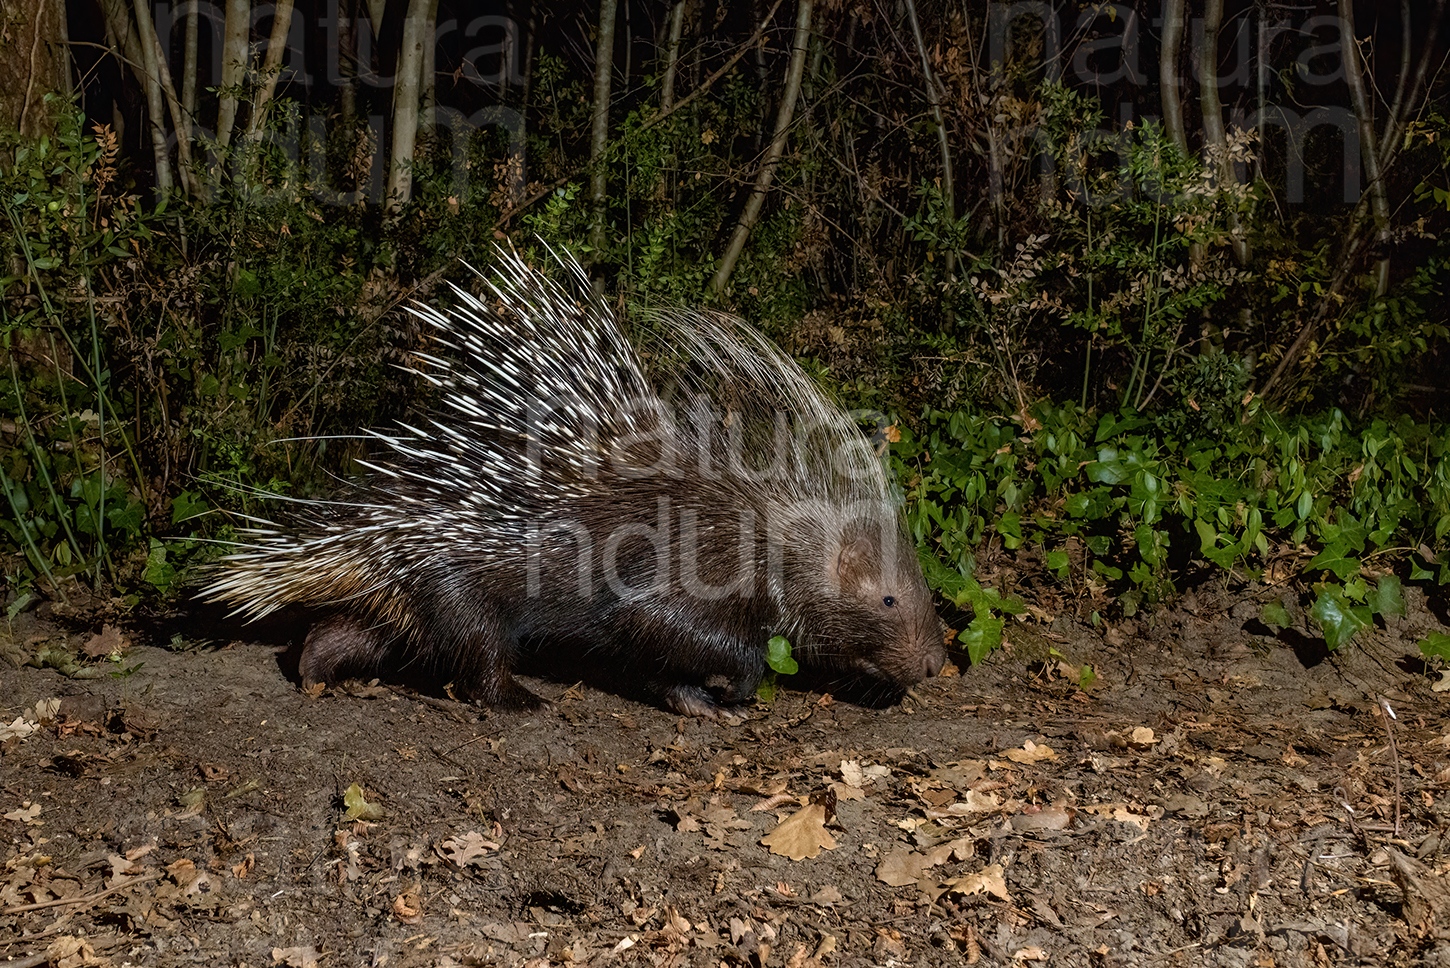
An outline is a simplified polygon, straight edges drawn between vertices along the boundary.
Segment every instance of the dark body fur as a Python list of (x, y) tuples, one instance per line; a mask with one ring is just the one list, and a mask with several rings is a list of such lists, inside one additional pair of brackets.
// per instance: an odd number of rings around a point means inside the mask
[[(458, 415), (439, 415), (425, 428), (379, 437), (399, 455), (344, 502), (310, 505), (285, 529), (261, 521), (206, 592), (256, 616), (288, 604), (306, 604), (324, 613), (307, 636), (298, 668), (305, 682), (333, 682), (348, 675), (402, 670), (493, 706), (528, 706), (539, 701), (512, 678), (520, 661), (586, 653), (680, 712), (713, 717), (752, 697), (764, 673), (768, 638), (784, 634), (804, 664), (871, 681), (893, 693), (939, 671), (945, 660), (940, 623), (879, 464), (852, 421), (825, 400), (789, 358), (735, 320), (679, 316), (671, 329), (683, 365), (646, 368), (602, 307), (574, 302), (516, 262), (502, 311), (472, 299), (464, 313), (424, 315), (457, 343), (461, 362), (432, 358), (426, 372)], [(518, 405), (524, 387), (549, 388), (547, 406)], [(544, 319), (521, 321), (509, 311), (510, 300)], [(770, 436), (787, 425), (812, 432)], [(669, 405), (658, 394), (664, 385), (677, 392)]]

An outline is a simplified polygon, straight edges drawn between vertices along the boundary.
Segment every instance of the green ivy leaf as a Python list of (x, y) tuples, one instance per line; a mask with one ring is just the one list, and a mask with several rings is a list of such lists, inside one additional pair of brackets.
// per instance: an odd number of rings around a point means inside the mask
[(965, 647), (972, 665), (976, 665), (983, 661), (995, 649), (1000, 645), (1004, 621), (989, 614), (982, 613), (975, 616), (968, 628), (962, 631), (957, 638)]
[(1428, 658), (1437, 658), (1443, 661), (1450, 661), (1450, 635), (1442, 632), (1431, 632), (1428, 636), (1417, 643), (1422, 655)]
[(1070, 558), (1066, 551), (1054, 550), (1046, 553), (1046, 566), (1060, 579), (1066, 578), (1070, 565)]
[(767, 644), (767, 665), (776, 673), (782, 675), (795, 675), (799, 669), (798, 663), (792, 656), (791, 644), (786, 637), (777, 635), (770, 638)]
[(1348, 581), (1359, 573), (1361, 566), (1359, 559), (1347, 557), (1335, 549), (1326, 549), (1309, 562), (1305, 569), (1307, 573), (1326, 569), (1331, 572), (1341, 581)]
[(1389, 618), (1394, 617), (1404, 617), (1407, 613), (1400, 580), (1396, 576), (1386, 575), (1379, 580), (1369, 600), (1369, 605), (1373, 613)]
[(1371, 618), (1368, 607), (1351, 605), (1346, 599), (1341, 589), (1332, 585), (1321, 586), (1319, 594), (1310, 612), (1321, 628), (1328, 648), (1334, 650), (1351, 640), (1358, 631), (1370, 624)]
[(1292, 623), (1288, 611), (1281, 601), (1272, 601), (1267, 603), (1261, 608), (1260, 619), (1265, 625), (1279, 629), (1288, 628)]

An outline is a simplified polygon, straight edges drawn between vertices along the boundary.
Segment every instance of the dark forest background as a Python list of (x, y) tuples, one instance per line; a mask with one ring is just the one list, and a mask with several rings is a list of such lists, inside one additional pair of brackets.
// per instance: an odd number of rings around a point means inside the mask
[(459, 4), (441, 0), (334, 0), (318, 3), (3, 0), (0, 88), (0, 329), (8, 357), (0, 390), (0, 471), (11, 516), (1, 520), (12, 607), (81, 579), (141, 598), (172, 588), (254, 489), (318, 494), (363, 451), (355, 432), (427, 404), (396, 367), (424, 338), (402, 307), (443, 293), (503, 242), (543, 259), (548, 245), (573, 251), (626, 314), (651, 305), (717, 306), (748, 317), (799, 358), (847, 404), (879, 414), (934, 585), (974, 615), (979, 648), (995, 642), (994, 616), (1039, 583), (1067, 588), (1085, 608), (1134, 607), (1208, 575), (1299, 575), (1326, 639), (1393, 606), (1394, 581), (1444, 582), (1450, 487), (1442, 418), (1450, 391), (1445, 284), (1450, 195), (1444, 2), (935, 3), (930, 0)]

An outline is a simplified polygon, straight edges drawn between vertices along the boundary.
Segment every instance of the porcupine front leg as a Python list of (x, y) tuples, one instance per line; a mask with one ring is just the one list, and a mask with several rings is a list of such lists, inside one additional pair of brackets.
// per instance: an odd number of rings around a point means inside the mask
[(419, 637), (419, 657), (427, 668), (436, 669), (444, 678), (442, 684), (451, 683), (460, 696), (498, 709), (529, 710), (546, 706), (548, 702), (517, 683), (512, 668), (517, 650), (513, 636), (496, 608), (486, 598), (460, 593), (440, 592), (430, 596), (422, 613), (429, 616)]
[(687, 615), (669, 616), (653, 615), (647, 635), (662, 644), (668, 663), (651, 684), (669, 708), (680, 713), (718, 721), (738, 722), (744, 718), (740, 707), (752, 700), (765, 671), (764, 643), (754, 641), (756, 636), (736, 627), (734, 621), (696, 612)]

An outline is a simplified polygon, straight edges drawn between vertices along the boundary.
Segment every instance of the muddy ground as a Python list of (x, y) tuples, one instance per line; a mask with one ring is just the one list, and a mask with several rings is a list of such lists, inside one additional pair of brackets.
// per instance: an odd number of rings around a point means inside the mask
[[(375, 684), (309, 696), (287, 677), (285, 653), (259, 644), (160, 640), (143, 630), (103, 631), (49, 605), (14, 617), (0, 637), (8, 662), (0, 662), (0, 965), (554, 966), (1179, 965), (1281, 966), (1450, 964), (1450, 837), (1450, 717), (1414, 642), (1444, 624), (1445, 605), (1408, 588), (1410, 613), (1326, 656), (1288, 594), (1299, 627), (1275, 636), (1256, 616), (1283, 588), (1188, 593), (1171, 609), (1104, 627), (1041, 613), (1008, 629), (1009, 646), (978, 667), (925, 683), (899, 707), (877, 711), (791, 689), (735, 727), (687, 719), (583, 685), (529, 680), (554, 706), (538, 714), (506, 715)], [(91, 679), (15, 664), (57, 645), (94, 652)], [(1082, 689), (1084, 662), (1098, 678)]]

